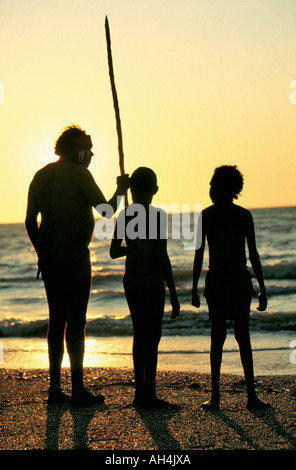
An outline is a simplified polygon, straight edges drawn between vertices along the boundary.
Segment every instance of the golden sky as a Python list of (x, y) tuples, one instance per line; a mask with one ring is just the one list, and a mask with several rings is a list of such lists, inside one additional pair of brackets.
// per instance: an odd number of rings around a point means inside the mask
[(210, 204), (208, 193), (210, 179), (215, 167), (224, 164), (236, 164), (245, 176), (245, 188), (239, 203), (248, 208), (296, 205), (295, 165), (296, 145), (296, 104), (292, 104), (290, 84), (296, 79), (296, 0), (0, 0), (0, 33), (1, 53), (0, 80), (3, 98), (0, 108), (1, 130), (0, 223), (24, 221), (28, 186), (35, 172), (47, 163), (56, 159), (53, 150), (55, 140), (66, 125), (76, 122), (92, 135), (95, 155), (90, 170), (107, 198), (114, 193), (116, 177), (119, 173), (116, 128), (107, 62), (104, 22), (107, 14), (110, 26), (115, 77), (121, 115), (126, 171), (131, 174), (138, 166), (149, 166), (157, 172), (159, 188), (155, 204)]

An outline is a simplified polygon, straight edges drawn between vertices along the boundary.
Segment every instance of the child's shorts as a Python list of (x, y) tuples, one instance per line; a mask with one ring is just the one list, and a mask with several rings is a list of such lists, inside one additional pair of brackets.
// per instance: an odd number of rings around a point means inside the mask
[(125, 294), (131, 315), (134, 329), (134, 333), (143, 337), (143, 342), (147, 338), (158, 337), (160, 339), (165, 302), (165, 288), (163, 280), (156, 277), (152, 278), (136, 277), (125, 275), (123, 281)]
[(249, 317), (251, 300), (254, 292), (250, 272), (246, 269), (239, 272), (229, 274), (220, 272), (218, 273), (209, 269), (206, 275), (204, 295), (208, 305), (210, 319), (221, 318), (228, 320), (234, 320), (237, 318)]

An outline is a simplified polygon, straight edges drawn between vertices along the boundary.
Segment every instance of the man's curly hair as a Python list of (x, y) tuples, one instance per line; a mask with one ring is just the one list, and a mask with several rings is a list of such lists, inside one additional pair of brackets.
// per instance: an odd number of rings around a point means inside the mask
[(216, 168), (213, 175), (210, 183), (213, 196), (216, 200), (223, 199), (238, 199), (239, 196), (243, 188), (244, 182), (244, 177), (238, 169), (236, 165), (223, 165)]
[(81, 135), (81, 134), (86, 135), (86, 133), (80, 126), (72, 124), (72, 125), (66, 127), (61, 134), (57, 140), (54, 148), (55, 154), (63, 158), (67, 158), (73, 147), (73, 139), (75, 139)]

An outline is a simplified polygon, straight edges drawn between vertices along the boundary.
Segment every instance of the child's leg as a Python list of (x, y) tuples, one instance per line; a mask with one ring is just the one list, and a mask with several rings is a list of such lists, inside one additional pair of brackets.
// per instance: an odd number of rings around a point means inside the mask
[(226, 325), (226, 321), (223, 319), (212, 319), (211, 338), (211, 347), (210, 354), (211, 368), (212, 390), (212, 397), (211, 402), (214, 404), (219, 404), (220, 395), (219, 392), (220, 370), (221, 368), (223, 347), (227, 334)]
[(241, 360), (244, 372), (247, 388), (248, 398), (251, 399), (255, 398), (256, 394), (255, 389), (254, 378), (253, 359), (252, 350), (249, 331), (249, 318), (239, 319), (234, 321), (234, 332), (235, 338), (239, 346)]
[(135, 402), (142, 399), (155, 399), (155, 389), (158, 352), (158, 347), (161, 336), (161, 330), (165, 298), (165, 289), (162, 281), (150, 282), (137, 282), (131, 281), (125, 278), (124, 283), (125, 293), (132, 319), (134, 332), (133, 347), (134, 375), (135, 374), (136, 387)]
[[(144, 399), (148, 400), (156, 398), (156, 377), (158, 353), (158, 347), (159, 341), (154, 342), (149, 328), (143, 331), (138, 331), (134, 324), (133, 356), (134, 371), (136, 387), (135, 400), (136, 401)], [(148, 336), (149, 341), (146, 340)]]
[(147, 399), (154, 399), (156, 396), (156, 379), (158, 356), (158, 348), (161, 337), (162, 312), (160, 312), (159, 320), (154, 322), (149, 326), (151, 326), (146, 333), (149, 335), (149, 342), (146, 343), (145, 368), (145, 394)]
[(239, 320), (234, 322), (234, 327), (235, 337), (238, 343), (240, 351), (241, 361), (243, 366), (247, 387), (248, 399), (247, 408), (252, 411), (260, 409), (269, 408), (270, 405), (259, 399), (256, 394), (254, 380), (254, 376), (253, 361), (251, 344), (249, 332), (249, 322), (248, 318), (243, 320)]
[(145, 353), (144, 346), (141, 338), (138, 334), (137, 329), (134, 324), (133, 352), (133, 362), (134, 368), (135, 386), (135, 401), (143, 399), (144, 389), (144, 375)]
[(143, 320), (145, 321), (145, 315), (143, 315), (143, 308), (144, 302), (142, 293), (139, 285), (131, 280), (124, 278), (124, 285), (125, 293), (131, 316), (133, 325), (133, 347), (132, 347), (134, 371), (135, 383), (135, 398), (134, 403), (142, 400), (144, 391), (144, 379), (145, 357), (145, 345), (143, 339), (145, 339)]

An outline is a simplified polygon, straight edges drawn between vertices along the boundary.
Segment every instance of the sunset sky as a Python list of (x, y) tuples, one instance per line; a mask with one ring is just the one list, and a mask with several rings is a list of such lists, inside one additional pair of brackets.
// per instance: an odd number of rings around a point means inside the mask
[(244, 193), (238, 202), (247, 208), (296, 205), (296, 106), (291, 98), (293, 91), (290, 85), (296, 78), (296, 0), (35, 0), (0, 0), (0, 37), (1, 51), (0, 80), (4, 98), (0, 106), (1, 132), (0, 223), (20, 222), (24, 221), (28, 186), (35, 172), (44, 165), (56, 159), (53, 150), (54, 142), (66, 125), (77, 123), (92, 136), (95, 156), (89, 168), (107, 198), (114, 193), (116, 177), (119, 173), (116, 127), (108, 70), (104, 23), (107, 14), (111, 32), (113, 58), (122, 125), (126, 172), (131, 174), (138, 166), (149, 166), (157, 172), (159, 188), (155, 204), (210, 204), (208, 193), (210, 179), (215, 167), (224, 164), (236, 164), (245, 176)]

